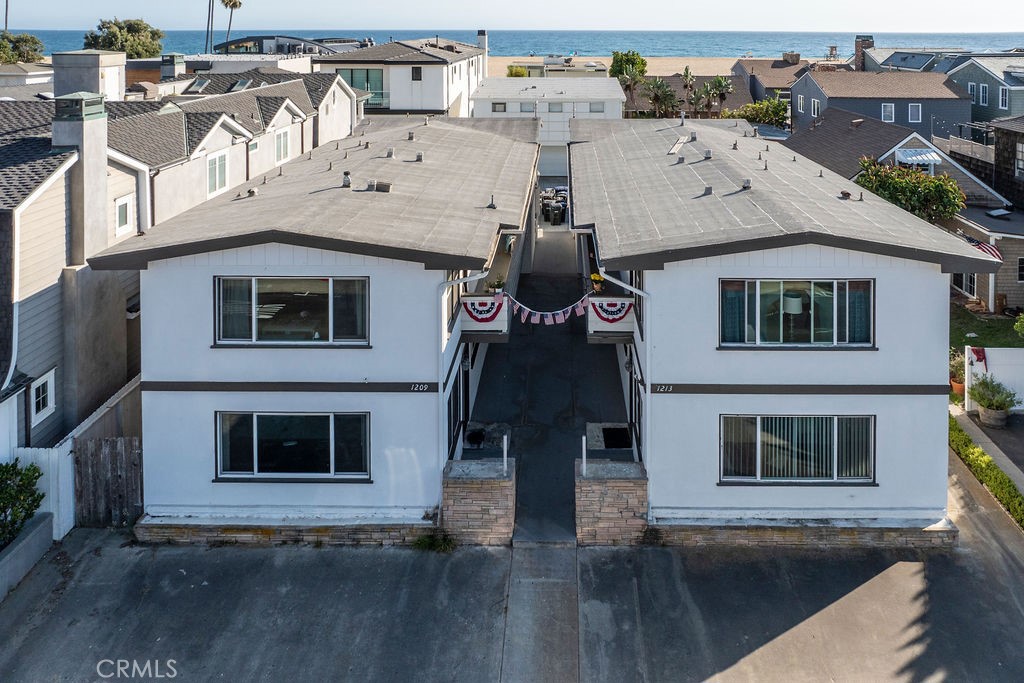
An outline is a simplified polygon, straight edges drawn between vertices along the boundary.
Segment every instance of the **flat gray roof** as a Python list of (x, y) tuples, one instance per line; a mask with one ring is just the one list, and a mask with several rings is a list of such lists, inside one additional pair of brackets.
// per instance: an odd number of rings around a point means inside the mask
[(548, 77), (526, 78), (487, 78), (470, 97), (476, 99), (526, 101), (542, 99), (558, 101), (589, 100), (614, 100), (625, 101), (626, 98), (617, 78), (583, 77)]
[[(736, 121), (688, 121), (684, 128), (676, 120), (575, 120), (571, 122), (570, 164), (574, 227), (594, 227), (602, 265), (616, 269), (660, 268), (667, 262), (803, 244), (820, 244), (940, 264), (946, 272), (993, 272), (1001, 265), (959, 239), (880, 198), (840, 176), (776, 143), (750, 137), (750, 125)], [(744, 178), (752, 180), (751, 190), (740, 189)], [(841, 191), (851, 192), (853, 200), (841, 200)], [(712, 149), (712, 159), (704, 160), (704, 152)], [(688, 143), (691, 133), (697, 133), (696, 141)], [(685, 155), (685, 163), (677, 163), (678, 155)], [(704, 195), (706, 185), (712, 188), (711, 195)], [(864, 201), (856, 201), (863, 190)]]
[[(131, 238), (88, 260), (94, 268), (117, 270), (143, 269), (153, 260), (273, 242), (419, 262), (432, 269), (473, 269), (483, 267), (491, 256), (499, 227), (521, 228), (535, 181), (538, 152), (536, 120), (433, 119), (425, 126), (421, 117), (370, 117), (355, 137), (326, 145), (283, 166), (283, 176), (275, 171), (230, 191), (151, 229), (146, 235)], [(368, 179), (393, 183), (389, 193), (366, 191)], [(352, 189), (342, 189), (342, 173), (351, 172)], [(389, 146), (395, 149), (394, 158), (385, 158)], [(417, 152), (424, 152), (424, 162), (415, 162)], [(257, 197), (246, 196), (250, 187), (258, 191)], [(488, 208), (492, 197), (497, 208)]]

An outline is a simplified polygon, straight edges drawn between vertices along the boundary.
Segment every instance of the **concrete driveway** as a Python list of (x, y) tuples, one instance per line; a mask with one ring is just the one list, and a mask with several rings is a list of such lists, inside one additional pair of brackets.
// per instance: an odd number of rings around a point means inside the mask
[(950, 510), (962, 533), (960, 549), (948, 554), (921, 555), (915, 552), (789, 552), (729, 549), (460, 549), (448, 557), (398, 549), (137, 547), (112, 532), (76, 531), (0, 605), (0, 682), (101, 681), (95, 666), (101, 660), (175, 661), (176, 680), (187, 681), (616, 681), (1024, 681), (1024, 536), (956, 460), (952, 463)]

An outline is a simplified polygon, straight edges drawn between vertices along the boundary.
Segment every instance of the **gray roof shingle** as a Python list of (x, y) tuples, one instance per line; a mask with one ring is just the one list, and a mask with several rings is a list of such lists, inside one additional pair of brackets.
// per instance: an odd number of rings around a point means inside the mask
[(736, 64), (750, 75), (757, 78), (765, 88), (782, 89), (789, 88), (807, 69), (810, 63), (806, 60), (800, 60), (796, 65), (782, 59), (739, 59)]
[[(415, 63), (432, 64), (450, 64), (484, 54), (482, 50), (476, 46), (445, 39), (441, 40), (439, 49), (435, 38), (427, 39), (395, 41), (341, 53), (314, 57), (316, 63), (370, 63), (403, 64)], [(448, 45), (453, 49), (444, 49)]]
[[(571, 124), (570, 162), (574, 226), (594, 226), (600, 259), (612, 269), (659, 268), (668, 262), (804, 244), (819, 244), (941, 264), (946, 272), (994, 272), (1000, 265), (963, 241), (866, 191), (863, 201), (843, 201), (839, 195), (845, 190), (857, 197), (862, 188), (828, 170), (818, 177), (820, 165), (798, 156), (795, 163), (785, 147), (756, 138), (744, 138), (745, 124), (728, 121), (691, 121), (683, 128), (675, 121), (634, 119), (618, 121), (575, 120)], [(753, 180), (751, 190), (740, 189), (744, 178)], [(703, 159), (706, 149), (712, 149), (712, 159)], [(685, 163), (677, 163), (677, 154), (686, 156)], [(689, 142), (691, 132), (697, 132), (697, 141)]]
[(131, 116), (120, 117), (110, 120), (108, 127), (108, 144), (115, 149), (154, 168), (158, 168), (182, 161), (188, 157), (185, 116), (180, 109), (172, 105), (168, 105), (159, 110), (142, 113)]
[[(152, 260), (269, 242), (280, 242), (420, 262), (432, 268), (481, 268), (491, 255), (499, 226), (521, 226), (532, 196), (538, 153), (536, 120), (437, 119), (425, 126), (417, 119), (380, 117), (368, 119), (363, 135), (347, 142), (339, 149), (329, 146), (283, 166), (283, 174), (264, 184), (254, 182), (221, 196), (154, 227), (143, 236), (128, 239), (89, 260), (94, 267), (113, 270), (143, 268)], [(369, 178), (393, 183), (390, 192), (369, 192), (364, 189)], [(351, 171), (352, 189), (341, 188), (343, 170)], [(394, 146), (396, 158), (387, 159), (383, 150)], [(424, 162), (414, 162), (416, 152), (425, 152)], [(257, 187), (258, 196), (246, 197), (249, 187)], [(493, 196), (497, 209), (486, 208)]]
[(824, 110), (814, 126), (796, 131), (781, 144), (814, 162), (846, 178), (852, 178), (860, 173), (860, 159), (864, 157), (877, 158), (894, 147), (913, 134), (914, 130), (834, 107)]
[(875, 72), (853, 71), (811, 71), (807, 76), (815, 81), (828, 98), (875, 99), (880, 98), (897, 99), (969, 99), (967, 92), (947, 77), (945, 73), (892, 71)]
[(73, 150), (66, 149), (54, 150), (51, 141), (51, 129), (55, 106), (52, 101), (27, 101), (9, 102), (0, 102), (0, 210), (9, 211), (17, 207), (42, 183), (73, 155)]

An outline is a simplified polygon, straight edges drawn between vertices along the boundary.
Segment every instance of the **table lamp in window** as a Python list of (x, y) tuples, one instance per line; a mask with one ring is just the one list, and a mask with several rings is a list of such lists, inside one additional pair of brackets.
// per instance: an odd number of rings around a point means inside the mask
[(801, 293), (787, 292), (783, 297), (783, 313), (789, 315), (789, 336), (791, 341), (794, 334), (794, 317), (803, 313), (803, 302)]

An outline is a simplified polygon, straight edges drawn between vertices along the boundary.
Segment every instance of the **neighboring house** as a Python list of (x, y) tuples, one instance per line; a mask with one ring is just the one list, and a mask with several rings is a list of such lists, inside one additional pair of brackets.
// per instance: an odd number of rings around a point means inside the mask
[(0, 101), (22, 101), (53, 100), (53, 84), (51, 82), (33, 85), (7, 86), (0, 86)]
[(866, 157), (885, 164), (915, 167), (933, 175), (942, 174), (953, 178), (965, 194), (968, 205), (995, 208), (1006, 206), (1009, 201), (943, 151), (911, 129), (829, 106), (812, 126), (796, 131), (783, 143), (786, 147), (819, 165), (853, 181), (861, 172), (860, 160)]
[(338, 73), (351, 87), (372, 93), (365, 106), (368, 112), (443, 114), (467, 118), (470, 114), (470, 98), (487, 75), (487, 31), (479, 31), (477, 46), (440, 38), (394, 41), (339, 54), (314, 57), (315, 67), (321, 72)]
[(960, 125), (970, 122), (971, 106), (967, 93), (943, 74), (936, 73), (888, 72), (808, 71), (792, 87), (791, 115), (794, 131), (807, 128), (829, 107), (836, 107), (868, 117), (910, 128), (929, 141), (932, 136), (948, 137), (957, 133)]
[(13, 64), (6, 64), (0, 65), (0, 87), (35, 85), (48, 84), (53, 82), (53, 68), (50, 64), (24, 63), (20, 62)]
[(1024, 115), (1016, 118), (992, 122), (995, 141), (994, 148), (994, 186), (1020, 209), (1024, 209)]
[[(512, 294), (532, 235), (538, 150), (535, 121), (416, 120), (396, 117), (367, 127), (359, 148), (333, 149), (286, 165), (282, 176), (242, 187), (242, 200), (225, 195), (92, 258), (91, 265), (100, 270), (141, 269), (142, 302), (146, 308), (142, 331), (145, 516), (141, 524), (217, 524), (229, 519), (274, 523), (316, 518), (323, 522), (422, 523), (440, 504), (443, 469), (449, 458), (461, 455), (463, 436), (488, 346), (478, 335), (471, 343), (460, 297), (483, 289), (485, 277), (502, 274)], [(493, 294), (479, 299), (493, 305)]]
[(570, 121), (576, 119), (621, 119), (626, 98), (617, 78), (590, 79), (545, 77), (547, 78), (488, 78), (473, 94), (471, 100), (471, 117), (484, 119), (495, 118), (519, 118), (538, 119), (540, 123), (538, 142), (542, 145), (540, 167), (540, 174), (546, 176), (567, 176), (567, 144), (570, 138), (569, 127)]
[(976, 122), (985, 122), (1007, 117), (1024, 115), (1024, 52), (993, 55), (973, 55), (949, 71), (949, 77), (968, 93), (971, 101), (972, 120)]
[[(0, 271), (7, 272), (8, 290), (0, 300), (0, 377), (4, 377), (0, 396), (0, 457), (8, 456), (10, 446), (46, 446), (61, 438), (138, 373), (140, 316), (138, 272), (94, 273), (84, 260), (103, 249), (262, 174), (277, 174), (280, 165), (312, 149), (316, 129), (328, 140), (350, 136), (354, 106), (349, 89), (339, 78), (319, 75), (229, 95), (194, 100), (177, 105), (154, 102), (105, 102), (99, 93), (70, 93), (50, 102), (0, 102), (0, 218), (6, 238), (0, 238)], [(66, 59), (55, 56), (57, 83), (81, 83), (83, 74), (61, 75)], [(103, 54), (94, 60), (93, 82), (98, 90), (104, 83)]]
[(126, 60), (126, 85), (130, 86), (141, 82), (158, 83), (163, 80), (194, 74), (229, 73), (242, 72), (258, 68), (275, 68), (296, 73), (312, 73), (312, 55), (300, 54), (270, 54), (248, 53), (183, 55), (179, 53), (167, 53), (159, 57)]
[(544, 56), (541, 62), (531, 61), (513, 61), (510, 66), (523, 67), (527, 72), (527, 77), (533, 78), (546, 77), (556, 77), (560, 78), (571, 77), (608, 77), (609, 66), (600, 61), (575, 62), (573, 56), (551, 55)]
[(804, 74), (809, 67), (809, 61), (800, 59), (799, 53), (784, 53), (782, 59), (739, 59), (733, 68), (733, 73), (742, 79), (754, 101), (778, 97), (783, 100), (790, 100), (790, 89), (800, 76)]
[(292, 54), (313, 55), (334, 54), (374, 45), (373, 38), (356, 39), (339, 37), (312, 39), (278, 35), (256, 35), (240, 37), (214, 45), (215, 53), (234, 54), (267, 54), (271, 55)]
[[(739, 108), (754, 101), (745, 81), (740, 76), (734, 75), (725, 76), (730, 82), (733, 88), (732, 92), (727, 94), (725, 102), (721, 103), (716, 99), (709, 111), (702, 107), (698, 109), (698, 116), (716, 118), (720, 117), (722, 107), (732, 110)], [(680, 104), (689, 117), (692, 113), (691, 107), (686, 103), (688, 95), (700, 90), (705, 84), (714, 80), (717, 76), (695, 76), (694, 84), (688, 93), (684, 86), (681, 73), (668, 76), (658, 77), (669, 85), (676, 94)], [(640, 91), (635, 96), (636, 103), (630, 110), (641, 112), (649, 111), (653, 108), (648, 98), (644, 92)], [(630, 104), (627, 100), (627, 109), (630, 109)]]
[[(864, 201), (842, 199), (840, 191), (859, 192), (852, 182), (818, 166), (776, 144), (737, 136), (733, 122), (634, 120), (575, 123), (570, 148), (574, 231), (589, 231), (599, 270), (641, 292), (623, 299), (635, 305), (637, 315), (624, 319), (618, 349), (623, 385), (648, 479), (651, 524), (787, 525), (884, 526), (919, 529), (943, 520), (947, 511), (948, 446), (946, 442), (949, 272), (993, 272), (1000, 264), (963, 241), (867, 192)], [(751, 163), (758, 153), (768, 155), (768, 173)], [(695, 159), (680, 170), (677, 155)]]

